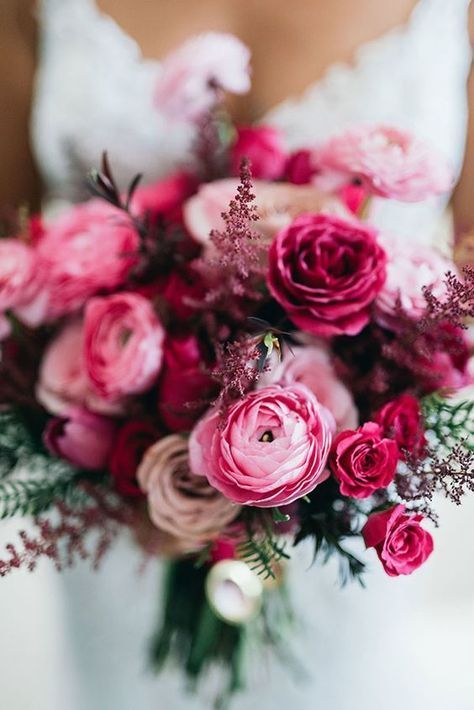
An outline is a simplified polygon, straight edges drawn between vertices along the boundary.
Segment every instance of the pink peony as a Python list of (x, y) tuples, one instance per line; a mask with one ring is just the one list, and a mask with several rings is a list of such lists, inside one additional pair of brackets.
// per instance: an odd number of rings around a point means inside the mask
[(284, 386), (299, 383), (303, 384), (311, 390), (321, 404), (329, 410), (334, 417), (338, 430), (356, 428), (358, 423), (358, 414), (351, 393), (336, 375), (332, 362), (329, 349), (323, 345), (311, 345), (304, 347), (296, 347), (285, 353), (282, 360), (269, 372), (262, 375), (259, 380), (259, 384), (266, 385), (270, 383), (277, 383)]
[(453, 174), (445, 162), (432, 147), (415, 138), (407, 132), (383, 125), (381, 126), (361, 126), (334, 137), (318, 149), (318, 160), (322, 170), (334, 173), (339, 173), (341, 182), (348, 182), (355, 177), (361, 180), (370, 193), (380, 196), (410, 202), (421, 201), (432, 195), (438, 195), (449, 191), (453, 185)]
[(286, 156), (281, 133), (276, 129), (270, 126), (258, 125), (260, 126), (238, 127), (235, 141), (231, 148), (231, 171), (233, 175), (239, 175), (241, 162), (245, 158), (250, 159), (250, 169), (253, 177), (258, 179), (275, 180), (281, 178), (286, 164)]
[(456, 270), (453, 264), (432, 247), (407, 243), (406, 239), (385, 236), (379, 238), (387, 254), (387, 278), (375, 302), (376, 319), (380, 325), (390, 328), (396, 328), (397, 306), (399, 302), (406, 313), (414, 319), (419, 319), (426, 310), (426, 301), (423, 294), (423, 287), (430, 286), (435, 297), (442, 299), (446, 292), (445, 277), (447, 272)]
[(117, 399), (126, 395), (142, 393), (152, 385), (158, 375), (162, 361), (165, 332), (149, 301), (137, 294), (127, 293), (120, 293), (111, 296), (91, 299), (86, 305), (84, 328), (84, 359), (86, 372), (92, 384), (98, 393), (107, 399)]
[(53, 320), (80, 309), (90, 297), (100, 291), (113, 290), (124, 283), (132, 267), (136, 265), (139, 242), (139, 237), (129, 218), (120, 210), (101, 200), (93, 200), (70, 208), (47, 228), (37, 247), (39, 261), (47, 276), (48, 303), (46, 309), (46, 320)]
[(158, 109), (171, 119), (190, 121), (197, 120), (213, 107), (220, 91), (244, 95), (250, 88), (249, 65), (250, 53), (246, 46), (238, 39), (231, 34), (210, 32), (191, 38), (166, 57), (161, 66), (161, 71), (156, 88), (155, 102)]
[(58, 418), (50, 420), (44, 432), (44, 440), (47, 447), (53, 454), (66, 460), (74, 466), (89, 470), (97, 470), (105, 468), (112, 449), (116, 430), (116, 426), (111, 420), (98, 416), (80, 408), (71, 408), (64, 418)]
[(337, 335), (357, 335), (369, 321), (371, 306), (384, 284), (386, 256), (384, 251), (378, 244), (373, 230), (361, 224), (325, 214), (315, 215), (307, 214), (295, 219), (291, 225), (279, 233), (270, 247), (268, 285), (274, 298), (279, 302), (295, 325), (311, 334), (326, 337)]
[(79, 320), (66, 325), (47, 347), (42, 359), (36, 391), (37, 399), (49, 412), (63, 418), (73, 405), (85, 408), (98, 413), (114, 415), (122, 413), (121, 403), (110, 403), (99, 396), (93, 388), (86, 374), (83, 356), (83, 326)]
[(424, 563), (431, 554), (434, 548), (433, 539), (429, 532), (423, 529), (420, 524), (425, 518), (420, 514), (408, 514), (403, 505), (398, 505), (386, 511), (370, 515), (362, 533), (367, 548), (374, 547), (384, 567), (386, 573), (390, 576), (409, 575)]
[(394, 479), (399, 457), (398, 447), (395, 441), (385, 438), (382, 429), (377, 423), (367, 422), (355, 431), (348, 430), (340, 433), (334, 442), (330, 460), (331, 468), (340, 485), (340, 490), (343, 495), (355, 498), (366, 498), (377, 490), (387, 487)]
[(39, 324), (42, 313), (38, 311), (36, 305), (40, 306), (43, 300), (40, 295), (43, 282), (43, 273), (40, 267), (35, 251), (29, 246), (18, 239), (12, 238), (0, 239), (0, 317), (3, 323), (3, 327), (0, 326), (0, 338), (8, 332), (3, 314), (8, 310), (14, 310), (17, 316), (28, 325), (34, 326)]
[(286, 505), (306, 495), (327, 477), (326, 466), (335, 424), (331, 414), (304, 385), (296, 384), (286, 387), (273, 385), (251, 393), (228, 409), (225, 422), (221, 425), (221, 413), (213, 408), (193, 429), (190, 440), (190, 464), (192, 472), (206, 476), (210, 484), (234, 502), (263, 508)]

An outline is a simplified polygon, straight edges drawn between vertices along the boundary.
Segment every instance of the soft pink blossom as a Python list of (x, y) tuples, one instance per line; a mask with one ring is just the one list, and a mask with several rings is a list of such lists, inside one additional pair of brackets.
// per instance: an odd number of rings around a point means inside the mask
[(11, 331), (11, 327), (9, 322), (7, 318), (2, 314), (0, 314), (0, 341), (4, 339), (9, 335)]
[(148, 389), (156, 379), (161, 367), (165, 332), (149, 301), (142, 296), (131, 293), (121, 293), (110, 296), (93, 298), (86, 305), (84, 325), (84, 359), (86, 373), (98, 394), (107, 399), (119, 399), (125, 395), (142, 393)]
[(231, 406), (225, 414), (225, 422), (221, 421), (221, 413), (214, 408), (195, 426), (190, 439), (190, 465), (193, 473), (206, 476), (210, 484), (234, 502), (263, 508), (288, 504), (306, 495), (327, 477), (326, 466), (335, 427), (333, 416), (304, 385), (296, 384), (285, 387), (273, 385), (251, 393)]
[(247, 47), (237, 38), (230, 34), (210, 32), (191, 38), (166, 57), (161, 66), (161, 70), (156, 87), (155, 104), (162, 113), (175, 120), (197, 120), (215, 104), (219, 90), (237, 94), (245, 94), (250, 88), (249, 65), (250, 53)]
[(287, 348), (282, 359), (268, 372), (263, 373), (259, 380), (259, 385), (265, 386), (271, 383), (277, 383), (284, 386), (299, 383), (303, 384), (311, 390), (321, 404), (329, 410), (334, 417), (338, 430), (356, 428), (358, 423), (358, 415), (352, 395), (348, 389), (337, 376), (331, 358), (330, 350), (324, 344), (293, 347), (291, 353)]
[(414, 137), (408, 132), (384, 125), (365, 125), (348, 130), (332, 138), (325, 145), (318, 147), (318, 160), (322, 172), (326, 171), (340, 176), (341, 183), (350, 181), (353, 177), (359, 178), (371, 193), (380, 196), (410, 202), (421, 201), (432, 195), (438, 195), (449, 191), (453, 184), (453, 172), (433, 147)]
[(139, 237), (128, 216), (118, 209), (101, 200), (96, 199), (70, 208), (49, 225), (38, 244), (37, 251), (41, 267), (46, 272), (48, 297), (45, 316), (50, 321), (80, 309), (89, 298), (98, 292), (113, 290), (124, 283), (130, 271), (137, 262), (137, 253), (139, 245)]
[(241, 163), (244, 158), (249, 159), (252, 176), (259, 179), (274, 180), (281, 178), (286, 166), (286, 153), (283, 141), (283, 137), (279, 130), (271, 126), (263, 125), (255, 126), (242, 126), (237, 129), (236, 137), (230, 151), (231, 165), (231, 171), (233, 175), (239, 175)]
[[(12, 238), (0, 239), (0, 319), (7, 310), (14, 310), (17, 316), (28, 325), (34, 326), (39, 324), (40, 319), (35, 316), (35, 302), (38, 298), (43, 282), (43, 273), (41, 269), (34, 249), (18, 239)], [(2, 328), (0, 325), (0, 338), (7, 333), (6, 323), (4, 319)]]

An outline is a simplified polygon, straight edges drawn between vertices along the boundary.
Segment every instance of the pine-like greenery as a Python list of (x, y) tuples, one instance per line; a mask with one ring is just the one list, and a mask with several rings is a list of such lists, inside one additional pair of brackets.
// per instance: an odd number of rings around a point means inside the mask
[(424, 398), (422, 402), (422, 408), (427, 430), (434, 434), (436, 447), (443, 447), (448, 450), (459, 444), (470, 451), (474, 451), (474, 400), (454, 401), (442, 396), (437, 392)]

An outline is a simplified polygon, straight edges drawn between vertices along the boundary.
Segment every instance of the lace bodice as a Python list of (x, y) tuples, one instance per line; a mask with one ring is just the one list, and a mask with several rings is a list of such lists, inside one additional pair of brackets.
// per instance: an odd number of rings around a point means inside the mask
[[(117, 176), (124, 182), (137, 172), (143, 172), (146, 180), (152, 180), (185, 160), (192, 136), (184, 127), (169, 125), (153, 105), (153, 89), (160, 70), (160, 62), (143, 59), (137, 44), (110, 18), (99, 11), (93, 0), (44, 0), (40, 3), (42, 36), (42, 58), (38, 76), (32, 127), (35, 152), (51, 196), (77, 200), (83, 193), (83, 176), (90, 167), (96, 165), (104, 148), (109, 151)], [(407, 23), (360, 47), (352, 63), (332, 65), (323, 78), (301, 96), (288, 99), (261, 118), (282, 128), (289, 146), (294, 148), (314, 142), (348, 125), (363, 122), (385, 121), (411, 130), (435, 144), (459, 172), (463, 152), (467, 111), (465, 84), (471, 58), (467, 27), (468, 0), (419, 0)], [(411, 236), (427, 238), (446, 203), (440, 200), (424, 205), (379, 204), (374, 220), (385, 228), (396, 227)]]

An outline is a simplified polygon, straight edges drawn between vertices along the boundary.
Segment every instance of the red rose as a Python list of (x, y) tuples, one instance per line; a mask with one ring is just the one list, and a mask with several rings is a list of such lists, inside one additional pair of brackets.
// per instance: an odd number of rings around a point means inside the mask
[(385, 488), (393, 481), (399, 456), (397, 444), (392, 440), (383, 438), (383, 430), (379, 425), (373, 422), (368, 422), (354, 431), (350, 430), (345, 431), (338, 435), (333, 445), (330, 461), (332, 470), (340, 485), (341, 494), (355, 498), (366, 498), (378, 489)]
[(372, 229), (356, 222), (350, 222), (328, 214), (305, 214), (295, 219), (290, 226), (277, 235), (270, 249), (268, 283), (271, 293), (284, 309), (296, 326), (312, 334), (325, 337), (344, 334), (357, 335), (369, 321), (371, 305), (384, 284), (386, 259), (385, 251), (378, 245)]
[(425, 562), (434, 549), (433, 539), (429, 532), (423, 529), (420, 524), (425, 518), (420, 514), (407, 514), (403, 505), (397, 505), (389, 510), (371, 515), (363, 529), (362, 534), (367, 548), (374, 547), (382, 563), (387, 574), (391, 576), (409, 575)]
[(160, 217), (168, 221), (182, 221), (182, 206), (185, 200), (193, 194), (197, 187), (196, 177), (182, 171), (165, 179), (137, 188), (131, 202), (131, 211), (138, 216), (148, 215), (153, 221)]
[[(183, 432), (191, 429), (196, 420), (207, 406), (205, 402), (212, 394), (215, 384), (210, 376), (197, 339), (192, 335), (168, 337), (165, 343), (163, 368), (158, 390), (159, 411), (166, 428), (173, 432)], [(201, 408), (198, 403), (204, 403)]]
[(176, 317), (180, 320), (185, 320), (191, 317), (196, 311), (196, 307), (193, 306), (193, 301), (199, 304), (204, 297), (206, 292), (206, 288), (202, 278), (193, 270), (191, 266), (184, 266), (179, 270), (173, 270), (170, 274), (163, 289), (162, 294)]
[(408, 394), (403, 394), (385, 405), (377, 412), (374, 418), (377, 423), (383, 428), (384, 435), (395, 440), (404, 457), (406, 452), (410, 452), (417, 456), (422, 453), (426, 445), (426, 441), (421, 410), (419, 402), (416, 398)]
[(137, 420), (132, 420), (123, 425), (118, 434), (114, 445), (114, 449), (108, 463), (110, 472), (114, 480), (116, 490), (122, 495), (130, 497), (141, 497), (143, 494), (136, 480), (136, 472), (146, 450), (159, 439), (159, 434), (154, 426), (148, 422)]
[(285, 172), (286, 180), (291, 183), (296, 185), (309, 184), (313, 176), (317, 173), (317, 169), (313, 163), (313, 155), (311, 151), (307, 150), (300, 150), (290, 154), (287, 160)]
[(238, 127), (236, 140), (231, 149), (231, 169), (233, 175), (239, 175), (242, 158), (249, 158), (251, 171), (254, 178), (273, 180), (281, 177), (285, 169), (286, 157), (281, 134), (277, 129), (267, 126), (256, 126), (252, 127)]

